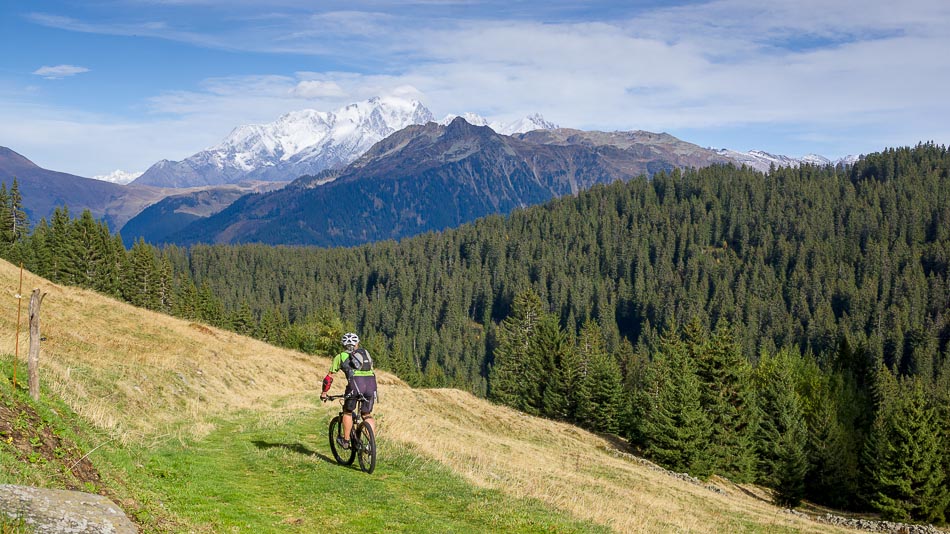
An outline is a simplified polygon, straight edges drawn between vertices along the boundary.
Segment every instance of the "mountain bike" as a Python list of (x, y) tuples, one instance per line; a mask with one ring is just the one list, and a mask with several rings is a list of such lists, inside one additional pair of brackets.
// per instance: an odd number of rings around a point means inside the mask
[[(369, 474), (374, 471), (376, 464), (376, 447), (375, 436), (372, 425), (362, 419), (362, 412), (363, 402), (370, 400), (361, 394), (352, 393), (344, 395), (333, 395), (327, 396), (327, 401), (340, 400), (341, 412), (331, 420), (329, 426), (329, 440), (332, 453), (337, 462), (342, 465), (352, 465), (354, 459), (358, 458), (361, 470)], [(343, 449), (337, 442), (337, 438), (343, 436), (343, 406), (348, 399), (357, 399), (357, 405), (353, 413), (353, 425), (349, 439), (350, 443), (349, 449)]]

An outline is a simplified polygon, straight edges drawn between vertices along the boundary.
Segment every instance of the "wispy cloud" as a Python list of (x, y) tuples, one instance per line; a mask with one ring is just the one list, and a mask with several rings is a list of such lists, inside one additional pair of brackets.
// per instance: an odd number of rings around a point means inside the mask
[(59, 79), (87, 72), (89, 72), (89, 69), (84, 67), (64, 64), (60, 65), (52, 66), (44, 66), (39, 68), (31, 73), (47, 79)]

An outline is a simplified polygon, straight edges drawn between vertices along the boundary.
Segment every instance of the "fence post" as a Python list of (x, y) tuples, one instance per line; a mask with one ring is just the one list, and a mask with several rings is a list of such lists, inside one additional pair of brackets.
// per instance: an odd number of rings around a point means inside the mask
[(30, 300), (29, 313), (30, 338), (28, 359), (29, 389), (30, 395), (35, 401), (39, 400), (40, 393), (39, 388), (39, 374), (40, 332), (40, 305), (47, 294), (38, 288), (34, 288)]

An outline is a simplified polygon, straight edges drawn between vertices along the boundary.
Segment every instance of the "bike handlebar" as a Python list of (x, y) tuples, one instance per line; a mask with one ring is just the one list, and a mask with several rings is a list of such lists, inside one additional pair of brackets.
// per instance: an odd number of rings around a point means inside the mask
[(369, 401), (368, 398), (361, 394), (356, 394), (350, 393), (352, 394), (328, 395), (324, 398), (320, 399), (324, 402), (342, 399), (342, 400), (353, 399), (365, 401)]

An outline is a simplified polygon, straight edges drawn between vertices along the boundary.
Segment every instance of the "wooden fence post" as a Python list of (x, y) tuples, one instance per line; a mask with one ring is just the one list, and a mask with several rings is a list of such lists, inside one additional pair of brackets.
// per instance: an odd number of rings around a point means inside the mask
[(40, 334), (40, 305), (47, 294), (38, 288), (33, 288), (29, 309), (30, 342), (29, 345), (28, 362), (29, 384), (29, 392), (34, 401), (38, 401), (40, 396), (39, 383), (39, 372)]

